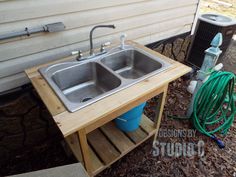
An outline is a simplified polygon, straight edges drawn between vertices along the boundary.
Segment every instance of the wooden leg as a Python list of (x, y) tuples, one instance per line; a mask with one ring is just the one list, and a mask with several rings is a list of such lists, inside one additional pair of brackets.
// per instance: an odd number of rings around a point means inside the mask
[(85, 167), (89, 175), (92, 176), (92, 168), (91, 164), (92, 165), (89, 151), (89, 147), (87, 141), (87, 139), (85, 129), (82, 129), (78, 131), (78, 132), (80, 143), (83, 159)]
[(156, 112), (155, 116), (156, 115), (154, 122), (154, 125), (156, 129), (156, 132), (154, 137), (154, 141), (156, 140), (157, 136), (161, 121), (162, 116), (165, 103), (165, 101), (167, 94), (168, 86), (167, 84), (164, 88), (163, 92), (160, 95), (158, 102), (157, 108), (155, 114)]
[(82, 155), (81, 147), (78, 135), (77, 133), (74, 133), (66, 137), (66, 139), (65, 139), (71, 150), (75, 156), (77, 160), (81, 162), (84, 166), (83, 156)]

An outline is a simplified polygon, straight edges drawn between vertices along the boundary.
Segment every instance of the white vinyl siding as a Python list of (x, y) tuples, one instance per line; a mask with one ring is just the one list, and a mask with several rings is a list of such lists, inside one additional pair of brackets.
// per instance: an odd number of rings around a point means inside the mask
[(38, 1), (30, 0), (6, 0), (0, 2), (0, 34), (4, 34), (10, 32), (22, 30), (26, 27), (30, 28), (39, 27), (46, 24), (58, 22), (63, 22), (66, 27), (65, 31), (56, 33), (40, 33), (29, 36), (0, 41), (0, 92), (26, 83), (27, 81), (23, 73), (24, 69), (40, 64), (51, 61), (63, 56), (68, 56), (72, 50), (88, 50), (89, 46), (88, 38), (90, 29), (94, 26), (100, 24), (114, 24), (117, 29), (99, 29), (94, 32), (94, 44), (96, 48), (105, 41), (117, 42), (121, 33), (125, 32), (130, 40), (134, 40), (142, 44), (146, 44), (157, 41), (186, 32), (190, 32), (192, 27), (199, 0), (118, 0), (42, 0)]

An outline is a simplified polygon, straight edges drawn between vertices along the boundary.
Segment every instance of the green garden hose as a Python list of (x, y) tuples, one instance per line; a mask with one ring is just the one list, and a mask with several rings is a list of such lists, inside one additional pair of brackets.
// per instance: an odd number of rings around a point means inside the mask
[(233, 123), (236, 113), (235, 105), (236, 101), (235, 84), (236, 77), (233, 73), (229, 72), (213, 71), (210, 76), (208, 80), (204, 83), (202, 85), (199, 89), (194, 99), (193, 110), (191, 117), (185, 117), (167, 116), (175, 119), (185, 120), (191, 118), (194, 126), (198, 131), (208, 136), (216, 142), (220, 148), (224, 148), (224, 143), (213, 135), (218, 132), (225, 135)]
[(200, 132), (210, 137), (217, 142), (217, 143), (221, 148), (224, 146), (222, 142), (216, 138), (214, 134), (219, 131), (222, 134), (226, 134), (233, 123), (235, 116), (236, 112), (235, 107), (235, 82), (236, 78), (233, 73), (229, 72), (214, 71), (206, 82), (201, 86), (196, 95), (194, 99), (193, 112), (191, 118), (193, 122), (194, 127)]

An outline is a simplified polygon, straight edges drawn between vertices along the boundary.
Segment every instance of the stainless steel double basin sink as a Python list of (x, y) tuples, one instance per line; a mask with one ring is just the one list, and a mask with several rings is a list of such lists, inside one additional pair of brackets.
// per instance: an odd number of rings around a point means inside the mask
[(102, 55), (78, 62), (77, 60), (52, 65), (45, 68), (41, 68), (40, 72), (68, 110), (72, 112), (76, 111), (103, 98), (108, 96), (141, 81), (166, 69), (170, 66), (170, 64), (162, 60), (154, 55), (139, 48), (131, 46), (126, 46), (125, 50), (118, 47), (114, 48)]

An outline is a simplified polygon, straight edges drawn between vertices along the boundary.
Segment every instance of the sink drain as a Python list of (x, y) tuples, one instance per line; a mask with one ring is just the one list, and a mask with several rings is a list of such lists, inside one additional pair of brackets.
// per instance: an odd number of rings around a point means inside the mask
[(81, 101), (81, 102), (85, 102), (93, 98), (91, 97), (84, 97), (86, 98), (82, 98)]

